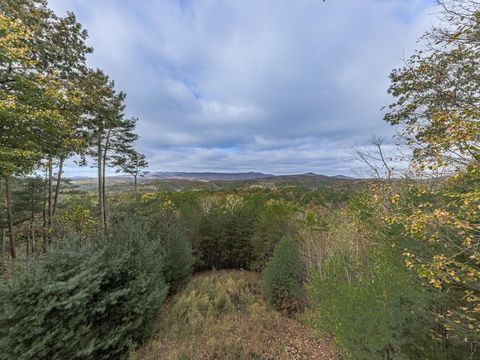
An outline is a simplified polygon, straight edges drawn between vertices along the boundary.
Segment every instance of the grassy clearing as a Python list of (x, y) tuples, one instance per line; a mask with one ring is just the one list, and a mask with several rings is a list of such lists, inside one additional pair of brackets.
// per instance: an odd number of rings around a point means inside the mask
[(193, 359), (334, 359), (327, 341), (318, 341), (309, 330), (295, 320), (270, 309), (267, 305), (261, 293), (259, 281), (259, 274), (245, 271), (214, 271), (197, 274), (188, 285), (168, 302), (159, 317), (158, 322), (159, 329), (156, 336), (135, 353), (131, 354), (131, 360), (143, 359), (147, 360), (160, 359), (184, 360)]

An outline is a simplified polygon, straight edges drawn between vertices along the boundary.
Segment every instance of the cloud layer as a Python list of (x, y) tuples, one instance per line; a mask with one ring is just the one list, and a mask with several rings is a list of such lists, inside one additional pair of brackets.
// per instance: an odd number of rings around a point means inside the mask
[(143, 0), (51, 0), (50, 4), (59, 14), (72, 9), (90, 33), (89, 43), (96, 50), (89, 60), (91, 66), (100, 67), (114, 79), (118, 88), (127, 91), (128, 114), (139, 117), (139, 150), (146, 154), (152, 170), (173, 171), (263, 171), (273, 173), (295, 173), (312, 171), (331, 175), (351, 173), (350, 147), (366, 142), (372, 134), (390, 137), (394, 131), (383, 122), (381, 108), (389, 103), (387, 93), (389, 72), (411, 53), (418, 37), (434, 20), (431, 0), (258, 0)]

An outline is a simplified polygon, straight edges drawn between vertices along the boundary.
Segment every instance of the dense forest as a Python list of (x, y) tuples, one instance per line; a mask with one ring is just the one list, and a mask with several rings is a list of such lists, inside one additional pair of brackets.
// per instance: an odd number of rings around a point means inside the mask
[[(327, 342), (336, 359), (477, 359), (480, 355), (480, 47), (480, 3), (475, 0), (438, 0), (439, 20), (418, 42), (419, 49), (401, 67), (390, 72), (392, 103), (386, 111), (385, 120), (400, 131), (398, 136), (413, 155), (402, 171), (394, 167), (376, 138), (371, 151), (356, 153), (373, 176), (362, 180), (344, 179), (327, 182), (299, 179), (274, 183), (258, 181), (214, 182), (174, 181), (138, 182), (148, 164), (145, 156), (136, 150), (136, 118), (126, 117), (125, 95), (102, 70), (87, 67), (87, 56), (94, 50), (87, 45), (87, 33), (72, 12), (61, 18), (51, 10), (45, 0), (1, 0), (0, 5), (0, 156), (1, 196), (0, 227), (2, 231), (0, 274), (0, 359), (118, 359), (155, 358), (196, 359), (263, 359), (290, 358), (279, 353), (266, 355), (274, 346), (254, 342), (270, 330), (281, 336), (291, 336), (286, 329), (302, 325)], [(85, 187), (62, 176), (67, 161), (97, 167), (97, 186)], [(108, 183), (107, 167), (132, 176), (131, 188)], [(170, 340), (174, 345), (152, 345), (151, 339)], [(248, 315), (252, 322), (234, 316), (236, 310)], [(236, 331), (244, 326), (247, 330), (241, 337)], [(207, 333), (218, 340), (201, 338)], [(294, 321), (286, 328), (281, 321)]]

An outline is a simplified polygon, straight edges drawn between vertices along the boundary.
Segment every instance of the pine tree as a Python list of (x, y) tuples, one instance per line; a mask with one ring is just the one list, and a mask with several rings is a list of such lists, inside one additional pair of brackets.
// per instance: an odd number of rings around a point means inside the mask
[(134, 132), (136, 119), (126, 119), (124, 116), (125, 102), (125, 93), (116, 91), (113, 81), (100, 70), (90, 70), (84, 80), (83, 85), (84, 94), (82, 99), (86, 110), (84, 117), (84, 124), (86, 129), (85, 136), (88, 140), (89, 147), (85, 154), (95, 158), (98, 175), (98, 206), (100, 223), (103, 230), (106, 226), (105, 189), (105, 179), (106, 167), (112, 156), (125, 149), (130, 149), (137, 136)]
[(302, 300), (302, 271), (299, 253), (292, 239), (285, 237), (277, 244), (272, 258), (267, 265), (262, 276), (262, 284), (268, 301), (274, 308), (288, 312), (294, 311), (298, 309)]
[(132, 148), (127, 148), (115, 156), (114, 157), (113, 166), (119, 167), (119, 171), (132, 175), (134, 178), (134, 193), (137, 194), (138, 176), (144, 176), (145, 172), (144, 169), (149, 165), (144, 155), (139, 153)]

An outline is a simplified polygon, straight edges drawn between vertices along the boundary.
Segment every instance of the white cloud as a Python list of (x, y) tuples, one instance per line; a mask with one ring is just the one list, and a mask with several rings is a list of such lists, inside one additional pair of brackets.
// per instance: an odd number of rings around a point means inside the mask
[(90, 44), (96, 49), (89, 61), (91, 65), (104, 69), (127, 94), (128, 113), (139, 117), (140, 150), (146, 152), (153, 170), (257, 170), (277, 173), (312, 171), (323, 173), (349, 173), (349, 165), (344, 156), (355, 143), (364, 142), (373, 134), (389, 136), (394, 132), (383, 120), (380, 109), (391, 101), (386, 94), (389, 70), (401, 64), (401, 58), (409, 55), (416, 46), (416, 39), (434, 20), (430, 0), (333, 0), (325, 2), (314, 0), (201, 0), (182, 1), (54, 0), (49, 3), (60, 13), (73, 9), (90, 33)]

